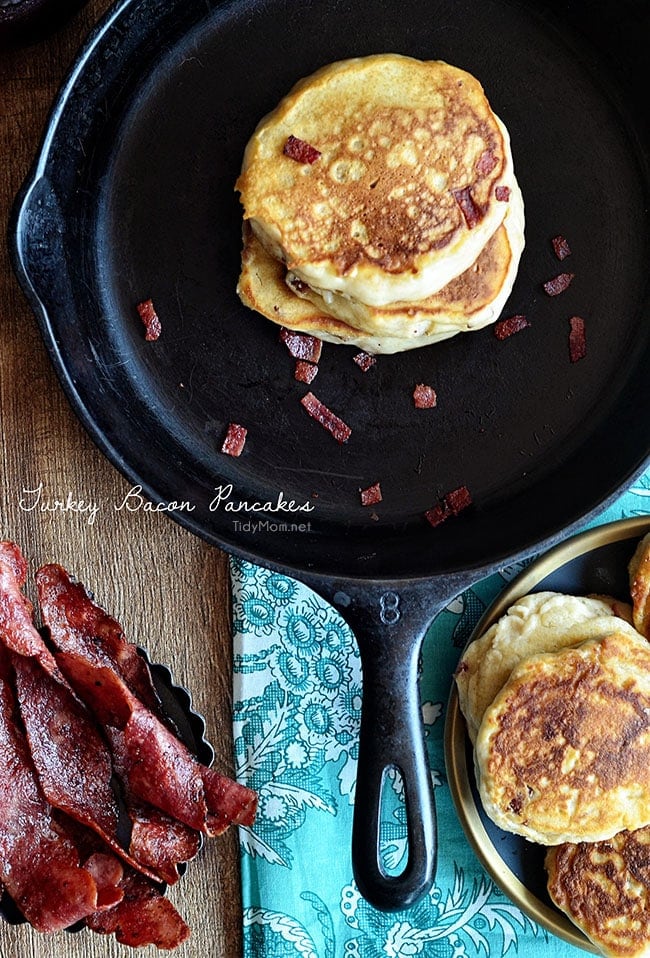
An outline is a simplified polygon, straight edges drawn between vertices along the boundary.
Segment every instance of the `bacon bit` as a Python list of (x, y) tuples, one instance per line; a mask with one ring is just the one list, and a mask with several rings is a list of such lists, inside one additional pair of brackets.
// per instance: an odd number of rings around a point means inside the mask
[(574, 277), (575, 273), (562, 273), (543, 284), (543, 287), (546, 293), (550, 296), (554, 296), (558, 295), (567, 289), (571, 283)]
[(318, 365), (302, 360), (297, 360), (295, 367), (294, 378), (298, 381), (309, 384), (314, 380), (318, 372)]
[(145, 327), (145, 340), (150, 341), (154, 341), (158, 339), (162, 330), (161, 324), (151, 299), (138, 303), (137, 308), (140, 317)]
[(488, 175), (496, 166), (498, 161), (492, 150), (486, 149), (481, 155), (475, 165), (476, 170), (482, 175)]
[(382, 501), (382, 496), (380, 483), (378, 482), (365, 489), (360, 491), (361, 504), (364, 506), (369, 506), (374, 505)]
[(309, 285), (306, 283), (293, 273), (287, 273), (286, 280), (287, 284), (298, 294), (304, 294), (310, 289)]
[(231, 456), (236, 457), (240, 456), (243, 450), (245, 444), (247, 433), (247, 429), (239, 424), (231, 423), (227, 426), (227, 431), (221, 449), (222, 452)]
[(293, 135), (289, 135), (283, 149), (283, 154), (298, 162), (303, 163), (312, 164), (321, 156), (321, 152), (307, 142)]
[(586, 356), (586, 346), (585, 323), (584, 319), (578, 316), (572, 316), (569, 321), (570, 325), (569, 344), (570, 360), (573, 364)]
[(279, 334), (280, 338), (285, 344), (290, 354), (293, 358), (302, 360), (316, 364), (319, 361), (322, 349), (322, 341), (310, 335), (297, 333), (282, 327)]
[(452, 515), (457, 516), (460, 512), (469, 507), (472, 503), (472, 498), (470, 493), (466, 486), (462, 486), (450, 492), (444, 497), (444, 501), (450, 510)]
[(353, 361), (361, 368), (363, 372), (367, 372), (376, 362), (376, 358), (368, 353), (362, 351), (353, 356)]
[(524, 314), (517, 314), (500, 320), (494, 325), (494, 332), (497, 339), (503, 340), (531, 325)]
[(437, 395), (435, 390), (431, 386), (424, 384), (417, 384), (414, 389), (413, 394), (414, 404), (416, 408), (421, 409), (434, 408), (437, 404)]
[(469, 186), (456, 190), (451, 191), (455, 200), (461, 211), (469, 229), (471, 229), (479, 223), (483, 217), (483, 212), (475, 202), (471, 194), (471, 189)]
[(425, 513), (425, 517), (430, 524), (435, 528), (452, 516), (457, 516), (460, 512), (469, 507), (472, 503), (472, 498), (470, 493), (466, 486), (461, 486), (445, 495), (437, 504)]
[(331, 433), (338, 442), (342, 444), (348, 440), (351, 434), (351, 428), (315, 397), (313, 393), (309, 392), (300, 400), (303, 406), (311, 417), (318, 421), (321, 425)]
[(510, 198), (510, 187), (500, 185), (495, 188), (495, 196), (497, 201), (508, 202)]
[(571, 254), (571, 250), (567, 240), (562, 235), (554, 236), (551, 241), (555, 255), (561, 261)]

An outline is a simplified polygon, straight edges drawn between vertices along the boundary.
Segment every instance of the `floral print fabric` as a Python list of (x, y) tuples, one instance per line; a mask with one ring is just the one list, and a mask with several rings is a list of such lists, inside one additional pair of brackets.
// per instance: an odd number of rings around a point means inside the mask
[[(522, 914), (488, 878), (467, 842), (455, 812), (445, 778), (443, 731), (451, 678), (461, 650), (484, 609), (522, 566), (514, 565), (482, 581), (453, 601), (431, 625), (424, 644), (421, 701), (438, 817), (439, 859), (434, 887), (422, 902), (403, 912), (385, 913), (372, 908), (358, 893), (352, 877), (350, 846), (362, 690), (359, 654), (352, 634), (335, 610), (299, 582), (235, 558), (231, 562), (234, 640), (234, 738), (238, 778), (259, 792), (259, 813), (254, 827), (241, 829), (244, 958), (473, 958), (523, 954), (528, 958), (581, 955), (585, 953), (549, 934)], [(382, 818), (381, 854), (385, 869), (399, 873), (404, 866), (407, 844), (403, 799), (398, 776), (391, 778)], [(597, 521), (607, 521), (650, 512), (650, 471)]]

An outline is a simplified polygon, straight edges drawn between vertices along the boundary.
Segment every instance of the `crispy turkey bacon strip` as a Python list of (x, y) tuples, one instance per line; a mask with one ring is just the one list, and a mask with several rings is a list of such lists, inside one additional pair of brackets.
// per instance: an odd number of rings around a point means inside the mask
[(114, 765), (130, 796), (153, 805), (173, 818), (209, 836), (220, 834), (230, 824), (252, 824), (256, 806), (255, 793), (224, 776), (220, 776), (221, 789), (214, 787), (216, 773), (197, 762), (187, 748), (148, 710), (135, 698), (109, 664), (90, 659), (77, 652), (58, 652), (57, 660), (62, 670), (105, 729), (111, 743)]
[(161, 949), (173, 949), (189, 938), (190, 930), (169, 899), (165, 898), (161, 891), (143, 876), (127, 869), (120, 884), (123, 894), (123, 900), (110, 910), (96, 913), (88, 918), (86, 923), (89, 928), (98, 933), (105, 934), (114, 934), (118, 942), (134, 947), (144, 946), (152, 944)]
[(59, 672), (54, 658), (45, 645), (32, 620), (33, 607), (22, 591), (26, 579), (27, 563), (16, 544), (4, 540), (0, 544), (0, 638), (7, 647), (20, 655), (37, 658), (46, 670), (63, 680)]
[(0, 779), (0, 880), (24, 916), (36, 930), (45, 931), (61, 930), (94, 913), (98, 907), (98, 887), (92, 873), (81, 866), (78, 850), (63, 820), (57, 821), (41, 791), (32, 767), (27, 743), (16, 721), (17, 707), (13, 691), (9, 684), (10, 666), (5, 649), (0, 647), (0, 767), (4, 770)]
[(109, 660), (133, 694), (162, 720), (167, 721), (146, 663), (138, 652), (134, 644), (126, 639), (122, 626), (103, 609), (94, 602), (82, 584), (76, 581), (60, 566), (52, 564), (39, 569), (36, 576), (41, 607), (47, 603), (47, 624), (51, 632), (66, 633), (68, 651), (92, 649)]
[[(123, 848), (118, 836), (119, 813), (116, 797), (110, 784), (113, 769), (111, 755), (90, 714), (76, 698), (31, 620), (32, 607), (20, 590), (25, 580), (26, 563), (17, 547), (11, 543), (0, 543), (0, 564), (4, 561), (0, 605), (6, 613), (0, 639), (10, 649), (20, 651), (14, 656), (15, 678), (22, 719), (26, 729), (31, 753), (43, 791), (50, 804), (96, 831), (116, 853), (132, 866), (155, 880), (172, 884), (180, 878), (177, 865), (194, 857), (199, 846), (199, 836), (177, 822), (148, 814), (142, 805), (135, 811), (127, 801), (127, 811), (132, 822), (129, 851)], [(79, 627), (89, 632), (95, 624), (103, 640), (102, 647), (110, 649), (134, 685), (156, 704), (157, 696), (150, 698), (147, 694), (151, 680), (140, 670), (145, 664), (136, 651), (137, 663), (122, 646), (120, 626), (99, 610), (88, 610), (87, 618), (78, 620)]]
[(57, 663), (76, 692), (105, 728), (111, 742), (114, 764), (131, 797), (148, 803), (188, 826), (209, 835), (219, 834), (229, 824), (251, 824), (255, 816), (256, 794), (249, 789), (201, 765), (186, 747), (134, 693), (105, 647), (97, 643), (82, 624), (93, 619), (93, 602), (84, 589), (80, 589), (61, 567), (49, 565), (40, 570), (36, 576), (43, 619), (49, 630), (53, 644), (59, 650), (56, 656)]
[(57, 682), (33, 660), (13, 655), (17, 696), (31, 754), (41, 787), (49, 803), (98, 833), (114, 851), (133, 867), (145, 873), (153, 880), (176, 881), (179, 873), (170, 871), (167, 856), (158, 864), (150, 854), (145, 861), (123, 849), (118, 835), (119, 806), (111, 784), (114, 769), (110, 751), (88, 711), (66, 687)]

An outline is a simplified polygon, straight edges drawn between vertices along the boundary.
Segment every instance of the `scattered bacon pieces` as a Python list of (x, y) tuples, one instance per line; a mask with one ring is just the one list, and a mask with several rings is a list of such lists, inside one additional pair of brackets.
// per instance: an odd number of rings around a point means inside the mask
[(495, 196), (498, 201), (505, 202), (509, 201), (511, 192), (509, 187), (500, 185), (495, 188)]
[(437, 395), (435, 390), (431, 386), (424, 384), (417, 384), (414, 389), (413, 394), (414, 404), (416, 408), (421, 409), (434, 408), (437, 404)]
[(312, 164), (321, 156), (321, 152), (307, 142), (291, 134), (288, 137), (283, 149), (283, 154), (298, 162), (303, 163)]
[(348, 440), (351, 434), (351, 428), (337, 416), (312, 393), (308, 392), (301, 400), (301, 403), (311, 417), (317, 421), (334, 436), (337, 441), (342, 444)]
[(554, 236), (551, 241), (555, 255), (561, 261), (571, 254), (571, 250), (567, 240), (562, 235)]
[(380, 483), (378, 482), (363, 490), (360, 490), (360, 494), (361, 504), (364, 506), (369, 506), (374, 505), (382, 501), (382, 496)]
[(452, 194), (464, 217), (466, 224), (470, 230), (480, 222), (483, 217), (483, 212), (480, 207), (476, 204), (471, 194), (471, 187), (468, 186), (461, 189), (452, 190)]
[(569, 346), (570, 360), (573, 364), (586, 356), (586, 344), (585, 323), (584, 319), (578, 316), (571, 316), (570, 321)]
[(462, 486), (444, 495), (444, 500), (453, 515), (457, 516), (460, 512), (469, 507), (472, 503), (471, 495), (466, 486)]
[(376, 358), (364, 351), (361, 351), (353, 356), (353, 361), (361, 368), (363, 372), (367, 372), (376, 362)]
[(575, 273), (562, 273), (543, 284), (543, 287), (546, 293), (550, 296), (554, 296), (558, 295), (567, 289), (571, 283), (574, 277)]
[(524, 314), (516, 314), (498, 321), (494, 327), (494, 332), (497, 339), (503, 340), (531, 325)]
[(470, 493), (466, 486), (462, 486), (444, 495), (440, 501), (429, 510), (425, 512), (425, 517), (430, 524), (435, 528), (452, 516), (456, 516), (462, 511), (468, 508), (472, 503), (472, 498)]
[(240, 456), (244, 448), (247, 434), (247, 428), (235, 423), (230, 423), (227, 428), (226, 435), (222, 444), (221, 451), (226, 454), (235, 457)]
[(488, 175), (496, 166), (498, 161), (493, 151), (487, 148), (480, 156), (475, 165), (476, 171), (482, 175)]
[(137, 304), (137, 309), (141, 319), (145, 327), (145, 339), (148, 341), (154, 341), (158, 339), (161, 333), (162, 329), (160, 320), (153, 305), (153, 301), (150, 299)]
[(322, 341), (317, 338), (307, 334), (297, 333), (282, 327), (279, 334), (280, 338), (285, 344), (290, 354), (294, 358), (317, 364), (320, 358), (322, 347)]
[(314, 380), (318, 372), (318, 365), (302, 360), (297, 360), (295, 367), (294, 378), (298, 381), (309, 384)]

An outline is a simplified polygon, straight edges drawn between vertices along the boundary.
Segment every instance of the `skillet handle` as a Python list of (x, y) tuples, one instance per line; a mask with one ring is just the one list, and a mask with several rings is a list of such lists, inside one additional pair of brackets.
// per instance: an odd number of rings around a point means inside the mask
[[(437, 858), (436, 812), (422, 719), (419, 689), (420, 653), (426, 630), (435, 613), (447, 600), (430, 596), (433, 589), (414, 588), (413, 584), (375, 585), (355, 589), (348, 583), (330, 595), (330, 599), (354, 631), (360, 650), (363, 678), (363, 699), (352, 842), (352, 861), (355, 880), (362, 896), (379, 910), (392, 911), (408, 908), (427, 893), (434, 882)], [(390, 769), (398, 769), (403, 781), (408, 829), (408, 861), (399, 875), (388, 874), (382, 866), (379, 847), (382, 785)]]

